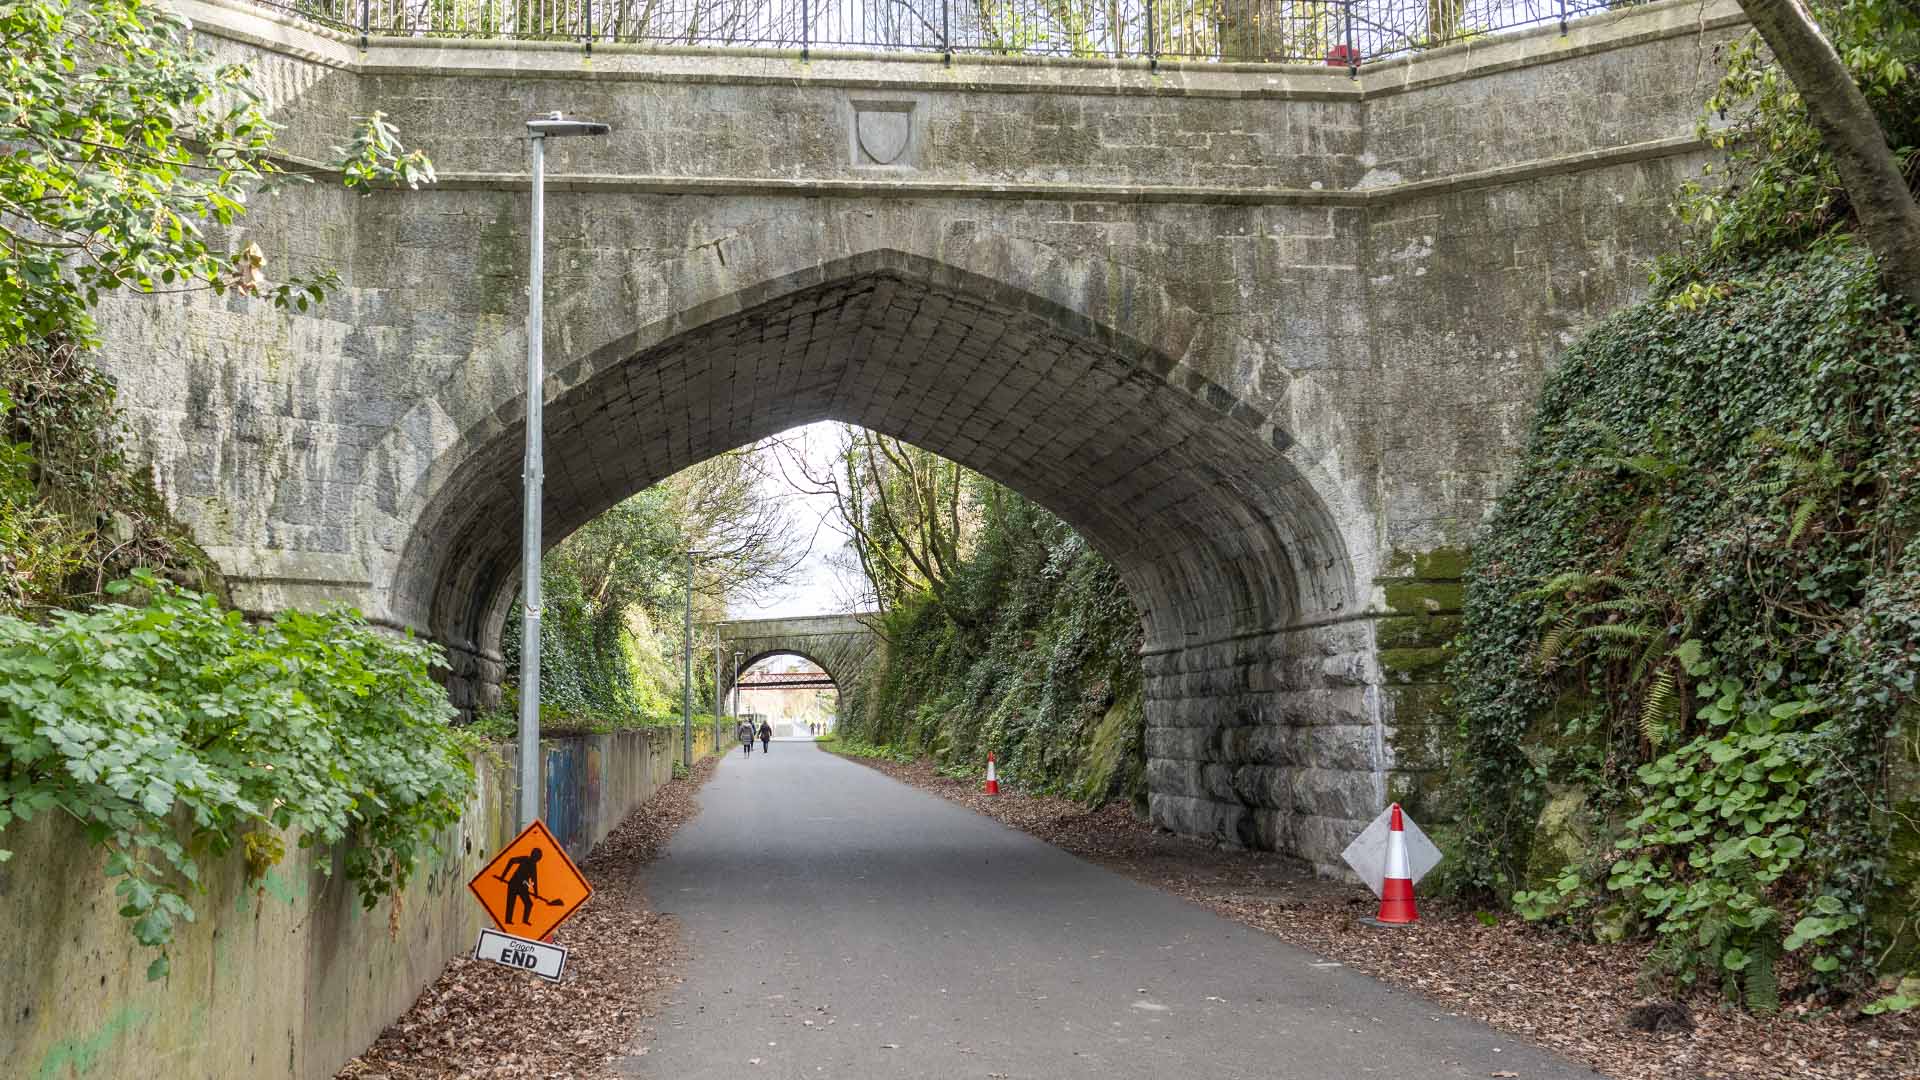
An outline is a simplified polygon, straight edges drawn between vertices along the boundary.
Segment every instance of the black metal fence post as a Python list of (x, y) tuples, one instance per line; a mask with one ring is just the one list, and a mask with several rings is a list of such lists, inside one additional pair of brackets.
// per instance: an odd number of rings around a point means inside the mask
[(949, 0), (941, 0), (941, 17), (942, 45), (944, 56), (943, 63), (950, 65), (953, 54), (950, 32), (950, 11)]
[(583, 0), (584, 16), (584, 33), (585, 55), (591, 57), (594, 32), (593, 25), (593, 13), (592, 0)]
[(1345, 19), (1345, 40), (1346, 58), (1349, 69), (1350, 79), (1357, 79), (1359, 63), (1359, 55), (1355, 44), (1353, 6), (1356, 0), (1343, 0)]
[(364, 52), (369, 47), (370, 25), (370, 0), (362, 0), (360, 25), (361, 33), (361, 47)]
[(809, 58), (810, 46), (810, 0), (800, 0), (801, 24), (801, 57), (804, 62)]
[(1146, 30), (1145, 51), (1150, 63), (1150, 70), (1157, 71), (1158, 60), (1155, 12), (1157, 0), (1146, 0)]
[(1568, 31), (1568, 21), (1566, 0), (1559, 0), (1559, 27), (1561, 36), (1565, 36)]

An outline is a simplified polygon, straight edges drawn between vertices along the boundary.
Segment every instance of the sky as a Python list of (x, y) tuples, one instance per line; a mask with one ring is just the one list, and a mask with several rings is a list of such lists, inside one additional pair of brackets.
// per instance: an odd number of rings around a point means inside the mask
[[(792, 586), (755, 604), (737, 599), (729, 605), (730, 618), (770, 618), (839, 613), (851, 610), (851, 600), (864, 589), (857, 573), (850, 573), (829, 564), (828, 557), (845, 548), (849, 540), (835, 514), (835, 499), (831, 493), (810, 494), (782, 481), (780, 469), (768, 469), (767, 490), (781, 500), (796, 550), (811, 549), (799, 566)], [(790, 430), (781, 436), (816, 474), (830, 471), (839, 440), (839, 423), (821, 422)]]

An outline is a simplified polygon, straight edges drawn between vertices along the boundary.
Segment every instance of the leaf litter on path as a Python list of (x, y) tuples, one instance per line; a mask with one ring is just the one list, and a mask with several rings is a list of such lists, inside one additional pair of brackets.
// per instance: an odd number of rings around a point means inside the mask
[(336, 1072), (336, 1080), (421, 1080), (456, 1077), (597, 1080), (622, 1076), (611, 1064), (626, 1055), (645, 1055), (643, 1022), (657, 1014), (683, 966), (676, 921), (649, 908), (640, 871), (662, 851), (674, 831), (697, 813), (696, 791), (712, 774), (717, 756), (697, 764), (690, 778), (672, 780), (614, 830), (581, 865), (597, 891), (587, 905), (555, 932), (555, 942), (571, 949), (564, 979), (556, 984), (467, 956), (454, 958), (404, 1015), (387, 1027), (375, 1043)]

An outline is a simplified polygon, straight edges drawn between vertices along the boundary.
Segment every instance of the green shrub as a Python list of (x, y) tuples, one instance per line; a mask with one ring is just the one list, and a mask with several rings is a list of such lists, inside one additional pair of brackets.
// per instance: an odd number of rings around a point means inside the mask
[(855, 737), (829, 735), (816, 740), (816, 745), (832, 752), (849, 756), (890, 761), (909, 765), (918, 759), (916, 755), (899, 747), (870, 743)]
[(59, 611), (45, 624), (0, 616), (0, 827), (50, 811), (68, 814), (107, 855), (106, 869), (139, 942), (164, 949), (148, 976), (162, 977), (175, 923), (194, 916), (188, 892), (200, 884), (202, 863), (242, 843), (255, 877), (280, 858), (289, 833), (301, 847), (349, 841), (344, 864), (366, 908), (403, 887), (442, 831), (458, 821), (474, 786), (471, 737), (448, 726), (454, 710), (428, 673), (438, 648), (378, 631), (353, 612), (285, 612), (257, 625), (212, 600), (141, 573), (114, 591), (144, 590), (143, 605), (107, 604), (86, 612)]

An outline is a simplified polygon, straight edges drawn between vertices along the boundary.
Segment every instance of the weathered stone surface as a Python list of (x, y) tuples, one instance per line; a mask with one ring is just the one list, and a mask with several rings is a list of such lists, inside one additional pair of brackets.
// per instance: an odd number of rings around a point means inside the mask
[[(616, 501), (701, 459), (809, 420), (844, 419), (907, 439), (973, 467), (1051, 507), (1115, 564), (1143, 615), (1154, 820), (1189, 833), (1298, 851), (1325, 867), (1387, 794), (1394, 709), (1437, 676), (1440, 621), (1458, 608), (1458, 557), (1498, 490), (1546, 369), (1573, 333), (1644, 286), (1640, 263), (1670, 242), (1669, 193), (1704, 160), (1693, 123), (1713, 68), (1700, 55), (1734, 32), (1734, 4), (1655, 3), (1552, 30), (1499, 36), (1362, 70), (1050, 65), (596, 49), (590, 71), (565, 49), (411, 39), (355, 41), (224, 0), (182, 0), (206, 40), (258, 66), (294, 153), (321, 159), (357, 116), (383, 109), (435, 158), (444, 182), (431, 190), (355, 196), (317, 184), (262, 201), (226, 243), (259, 242), (275, 274), (330, 265), (343, 277), (339, 295), (306, 314), (239, 297), (112, 301), (103, 313), (107, 363), (160, 487), (254, 609), (345, 601), (449, 646), (456, 702), (484, 705), (499, 686), (499, 634), (517, 587), (528, 209), (522, 118), (556, 108), (613, 122), (612, 138), (555, 142), (547, 211), (546, 540), (555, 542)], [(859, 114), (906, 115), (870, 137), (862, 150)]]

